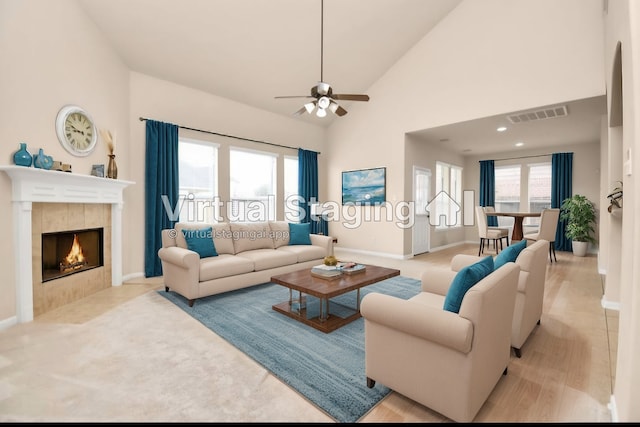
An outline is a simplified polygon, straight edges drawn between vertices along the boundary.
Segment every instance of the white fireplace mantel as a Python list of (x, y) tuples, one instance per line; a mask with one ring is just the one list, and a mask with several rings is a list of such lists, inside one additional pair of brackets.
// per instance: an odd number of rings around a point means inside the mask
[(13, 227), (13, 241), (15, 257), (16, 307), (17, 323), (33, 321), (33, 315), (32, 238), (32, 202), (59, 203), (85, 203), (112, 204), (112, 243), (112, 286), (122, 285), (122, 222), (123, 192), (126, 187), (135, 183), (130, 181), (118, 180), (79, 174), (20, 166), (0, 166), (0, 170), (6, 173), (12, 181)]

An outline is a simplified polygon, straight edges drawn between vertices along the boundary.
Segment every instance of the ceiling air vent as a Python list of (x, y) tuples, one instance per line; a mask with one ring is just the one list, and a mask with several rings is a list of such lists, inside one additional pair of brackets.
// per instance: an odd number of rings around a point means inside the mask
[(511, 114), (507, 116), (507, 117), (510, 122), (515, 124), (554, 118), (568, 116), (567, 106), (557, 106), (553, 107), (530, 111)]

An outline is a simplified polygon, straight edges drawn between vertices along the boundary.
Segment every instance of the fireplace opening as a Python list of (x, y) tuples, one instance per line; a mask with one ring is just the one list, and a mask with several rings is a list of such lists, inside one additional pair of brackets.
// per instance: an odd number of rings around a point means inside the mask
[(103, 253), (103, 228), (46, 233), (42, 233), (42, 281), (44, 282), (99, 267), (104, 266)]

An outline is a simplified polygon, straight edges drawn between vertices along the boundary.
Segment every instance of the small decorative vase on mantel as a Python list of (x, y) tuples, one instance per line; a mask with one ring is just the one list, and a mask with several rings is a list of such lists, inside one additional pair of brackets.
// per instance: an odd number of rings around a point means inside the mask
[(30, 167), (32, 165), (33, 159), (32, 155), (27, 150), (25, 142), (20, 142), (20, 146), (19, 150), (14, 153), (13, 158), (15, 165)]
[(107, 169), (107, 173), (106, 177), (109, 178), (113, 179), (117, 179), (118, 169), (117, 171), (117, 166), (115, 160), (115, 154), (108, 154), (109, 160)]

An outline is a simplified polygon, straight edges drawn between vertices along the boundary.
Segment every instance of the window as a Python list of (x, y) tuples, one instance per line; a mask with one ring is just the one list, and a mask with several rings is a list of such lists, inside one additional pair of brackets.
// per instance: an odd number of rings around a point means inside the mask
[(520, 165), (511, 166), (495, 167), (495, 207), (497, 212), (516, 212), (520, 211), (520, 191), (521, 187), (520, 182), (521, 169)]
[(436, 162), (436, 196), (437, 200), (436, 207), (436, 214), (438, 218), (435, 222), (439, 228), (462, 225), (461, 217), (462, 195), (462, 168), (444, 163), (440, 162)]
[(218, 195), (218, 145), (209, 142), (184, 139), (180, 138), (178, 147), (179, 169), (179, 203), (181, 207), (179, 215), (179, 222), (200, 222), (213, 223), (219, 221), (219, 207), (215, 200)]
[[(520, 211), (539, 212), (551, 206), (551, 162), (544, 163), (501, 166), (495, 168), (495, 206), (497, 211), (506, 212), (515, 212)], [(524, 226), (538, 226), (540, 218), (525, 218), (523, 222)], [(510, 218), (498, 217), (498, 226), (510, 226), (513, 220)]]
[[(551, 163), (537, 164), (529, 165), (528, 190), (528, 210), (531, 212), (541, 212), (543, 209), (551, 207)], [(539, 225), (540, 218), (526, 218), (524, 223), (528, 225)]]
[(295, 196), (298, 196), (298, 157), (286, 156), (284, 159), (284, 198), (285, 204), (284, 208), (285, 220), (292, 222), (300, 222), (299, 213), (298, 209), (294, 208), (299, 205), (295, 201)]
[(541, 212), (543, 209), (551, 207), (551, 165), (549, 162), (544, 164), (529, 165), (529, 182), (528, 186), (529, 192), (529, 212)]
[(230, 152), (230, 185), (231, 209), (229, 216), (229, 221), (263, 221), (275, 219), (275, 207), (277, 155), (270, 153), (232, 148)]

